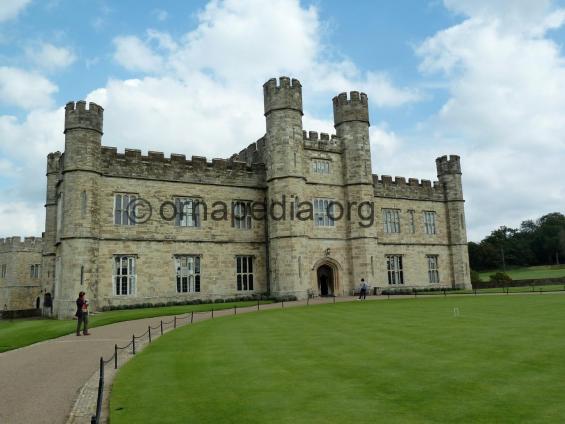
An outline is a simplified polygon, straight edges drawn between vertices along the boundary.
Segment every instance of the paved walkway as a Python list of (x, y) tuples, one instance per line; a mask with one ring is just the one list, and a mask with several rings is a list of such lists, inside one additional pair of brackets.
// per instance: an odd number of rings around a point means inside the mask
[[(146, 332), (149, 325), (157, 326), (161, 320), (168, 321), (173, 317), (157, 317), (113, 324), (92, 329), (92, 335), (78, 337), (73, 334), (0, 354), (0, 424), (18, 424), (37, 423), (58, 424), (67, 422), (76, 400), (86, 402), (88, 408), (84, 408), (82, 419), (71, 417), (71, 422), (88, 422), (87, 417), (95, 411), (95, 407), (91, 407), (97, 384), (96, 375), (100, 357), (110, 358), (114, 350), (114, 345), (125, 346), (131, 341), (132, 334), (140, 335)], [(193, 316), (195, 321), (212, 318), (210, 313), (198, 313)], [(213, 312), (215, 317), (233, 315), (234, 309)], [(293, 307), (306, 305), (306, 301), (284, 302), (284, 307)], [(310, 300), (310, 304), (331, 303), (334, 299), (323, 298)], [(282, 308), (281, 303), (261, 305), (261, 310)], [(257, 311), (257, 306), (237, 309), (237, 314)], [(352, 301), (355, 297), (339, 297), (334, 300), (339, 302)], [(386, 300), (387, 296), (370, 296), (367, 300)], [(179, 325), (185, 325), (189, 320), (178, 320)], [(107, 383), (111, 383), (112, 372), (106, 378)], [(414, 296), (394, 296), (394, 298), (405, 298)], [(90, 392), (86, 390), (88, 385), (92, 386)], [(431, 298), (437, 296), (418, 296)], [(110, 364), (105, 370), (113, 368)], [(127, 360), (127, 356), (119, 361)]]

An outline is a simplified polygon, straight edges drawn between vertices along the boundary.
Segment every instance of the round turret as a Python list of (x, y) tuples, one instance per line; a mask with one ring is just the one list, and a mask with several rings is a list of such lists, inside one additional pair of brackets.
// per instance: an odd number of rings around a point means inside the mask
[(291, 79), (287, 77), (279, 77), (279, 85), (277, 85), (277, 80), (273, 78), (269, 80), (263, 85), (264, 95), (264, 111), (266, 117), (271, 111), (278, 110), (289, 109), (298, 111), (302, 115), (302, 89), (300, 82), (296, 79)]
[(369, 124), (368, 100), (366, 93), (360, 93), (357, 91), (352, 91), (350, 94), (350, 98), (347, 97), (347, 93), (342, 93), (333, 98), (334, 126), (336, 127), (345, 122), (352, 122), (357, 121)]
[(87, 129), (96, 131), (102, 134), (103, 126), (103, 108), (95, 103), (90, 102), (88, 110), (86, 107), (86, 102), (81, 100), (76, 102), (68, 102), (65, 108), (65, 133), (70, 130), (75, 129)]

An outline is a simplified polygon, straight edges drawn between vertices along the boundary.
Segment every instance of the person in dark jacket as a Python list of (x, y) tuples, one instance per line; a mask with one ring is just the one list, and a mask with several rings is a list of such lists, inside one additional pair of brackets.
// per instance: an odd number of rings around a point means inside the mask
[(83, 336), (91, 335), (88, 331), (88, 302), (85, 298), (85, 292), (81, 291), (76, 301), (77, 309), (75, 316), (76, 316), (78, 320), (77, 325), (77, 330), (76, 335), (80, 337), (81, 322), (83, 325)]

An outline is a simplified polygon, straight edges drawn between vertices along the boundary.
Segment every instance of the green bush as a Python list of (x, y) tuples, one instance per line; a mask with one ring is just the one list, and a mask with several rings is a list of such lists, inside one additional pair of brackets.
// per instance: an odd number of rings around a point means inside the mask
[(497, 273), (490, 275), (489, 278), (490, 283), (495, 287), (505, 287), (510, 286), (512, 282), (512, 278), (507, 274), (503, 272), (497, 272)]

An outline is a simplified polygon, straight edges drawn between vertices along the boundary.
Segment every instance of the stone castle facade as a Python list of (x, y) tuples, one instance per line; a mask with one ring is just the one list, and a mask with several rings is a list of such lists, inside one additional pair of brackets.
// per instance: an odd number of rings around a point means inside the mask
[(48, 154), (47, 164), (46, 226), (43, 238), (42, 287), (54, 296), (54, 311), (60, 318), (72, 315), (78, 291), (85, 290), (94, 308), (112, 305), (166, 302), (200, 298), (223, 298), (268, 293), (275, 296), (350, 295), (363, 278), (373, 287), (470, 287), (470, 283), (460, 161), (456, 155), (436, 159), (438, 182), (373, 175), (371, 169), (368, 102), (365, 93), (342, 93), (333, 99), (335, 136), (303, 131), (302, 87), (298, 80), (283, 77), (267, 81), (263, 86), (266, 133), (261, 139), (226, 160), (174, 154), (167, 158), (161, 153), (128, 149), (119, 154), (115, 148), (102, 146), (103, 109), (94, 103), (70, 102), (65, 109), (65, 151)]

